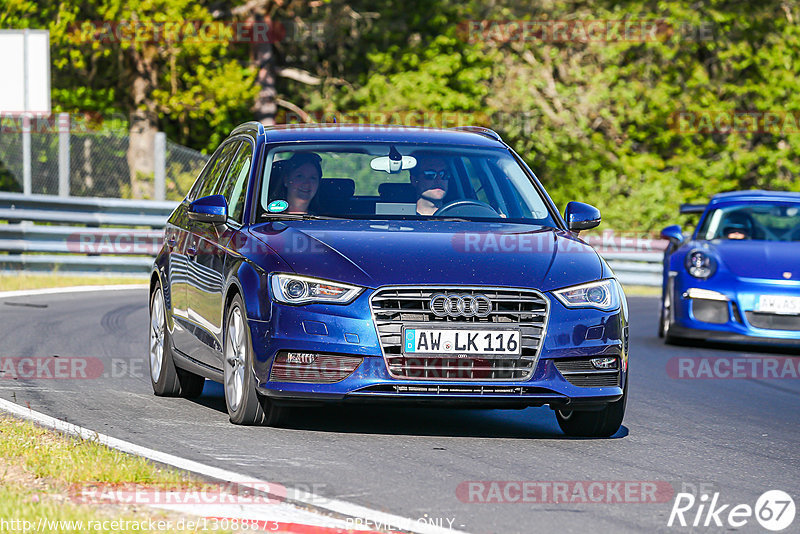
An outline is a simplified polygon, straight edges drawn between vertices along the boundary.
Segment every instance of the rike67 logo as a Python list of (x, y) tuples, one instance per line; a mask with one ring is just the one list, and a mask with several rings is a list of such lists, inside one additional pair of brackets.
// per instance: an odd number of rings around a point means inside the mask
[(726, 529), (737, 529), (746, 525), (754, 517), (759, 524), (765, 529), (776, 532), (786, 530), (794, 521), (796, 510), (794, 501), (790, 495), (780, 490), (771, 490), (762, 494), (756, 501), (754, 507), (747, 504), (732, 505), (720, 503), (720, 493), (716, 492), (711, 495), (703, 494), (698, 497), (690, 493), (677, 493), (667, 524), (670, 527), (676, 526), (683, 527), (726, 527)]

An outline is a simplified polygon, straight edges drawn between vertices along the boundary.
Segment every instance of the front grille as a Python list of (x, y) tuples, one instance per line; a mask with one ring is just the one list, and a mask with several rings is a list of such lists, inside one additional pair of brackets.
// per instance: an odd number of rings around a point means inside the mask
[(500, 395), (507, 396), (553, 395), (553, 391), (548, 389), (536, 387), (510, 386), (464, 385), (451, 384), (391, 385), (382, 384), (361, 389), (356, 393), (397, 394), (416, 394), (485, 396), (489, 395), (496, 396)]
[[(535, 369), (545, 332), (550, 302), (540, 293), (535, 290), (465, 287), (392, 287), (379, 290), (371, 298), (372, 313), (389, 373), (395, 378), (433, 380), (495, 380), (516, 381), (529, 379)], [(403, 354), (402, 335), (404, 326), (428, 323), (431, 328), (470, 327), (477, 329), (520, 329), (521, 355), (481, 355), (462, 357), (447, 355), (429, 357)], [(491, 308), (485, 317), (463, 317), (437, 316), (430, 308), (431, 297), (438, 294), (483, 295), (491, 301)]]
[(617, 364), (618, 369), (596, 369), (589, 359), (585, 358), (564, 360), (560, 359), (554, 361), (556, 368), (570, 384), (581, 387), (614, 387), (620, 385), (620, 378), (619, 361)]
[(784, 315), (749, 311), (745, 311), (747, 320), (753, 327), (765, 329), (795, 331), (800, 331), (800, 316), (792, 315)]

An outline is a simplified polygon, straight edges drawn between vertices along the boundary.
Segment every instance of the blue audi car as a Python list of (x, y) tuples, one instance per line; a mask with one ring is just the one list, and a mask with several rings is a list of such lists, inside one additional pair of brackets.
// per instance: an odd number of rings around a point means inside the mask
[(681, 342), (690, 339), (708, 339), (730, 342), (762, 342), (788, 344), (800, 343), (800, 193), (760, 191), (742, 191), (718, 194), (706, 205), (686, 205), (681, 207), (681, 213), (702, 213), (694, 235), (685, 237), (677, 224), (666, 228), (660, 234), (671, 243), (665, 252), (663, 289), (659, 335), (669, 342)]
[(623, 290), (602, 258), (577, 235), (600, 224), (600, 212), (585, 203), (569, 202), (563, 218), (531, 170), (494, 131), (483, 128), (437, 129), (356, 125), (264, 126), (249, 122), (236, 128), (214, 153), (186, 197), (168, 219), (164, 245), (155, 261), (150, 284), (150, 372), (156, 396), (199, 396), (206, 378), (223, 383), (229, 418), (235, 424), (289, 424), (293, 406), (337, 402), (390, 402), (488, 408), (551, 407), (566, 435), (611, 436), (622, 426), (628, 387), (628, 311)]

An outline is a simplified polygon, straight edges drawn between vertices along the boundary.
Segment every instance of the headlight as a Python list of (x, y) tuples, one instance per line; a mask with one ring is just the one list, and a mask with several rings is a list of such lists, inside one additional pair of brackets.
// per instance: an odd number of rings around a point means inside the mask
[(363, 291), (363, 288), (346, 284), (290, 274), (273, 274), (271, 283), (274, 299), (279, 302), (290, 304), (324, 303), (339, 304), (346, 304), (350, 302)]
[(619, 293), (617, 281), (610, 279), (601, 281), (589, 283), (571, 287), (553, 292), (556, 297), (566, 306), (571, 308), (576, 307), (591, 307), (606, 311), (610, 311), (616, 309), (619, 305)]
[(686, 268), (690, 275), (700, 279), (706, 279), (712, 276), (717, 271), (717, 263), (713, 256), (700, 250), (693, 250), (688, 253), (685, 260)]

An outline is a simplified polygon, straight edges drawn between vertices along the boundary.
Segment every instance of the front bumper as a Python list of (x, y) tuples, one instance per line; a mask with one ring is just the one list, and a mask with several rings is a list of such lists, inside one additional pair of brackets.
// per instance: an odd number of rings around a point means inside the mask
[[(526, 380), (421, 380), (391, 377), (381, 349), (369, 304), (368, 291), (348, 306), (322, 305), (291, 306), (274, 303), (269, 321), (249, 320), (254, 352), (254, 368), (260, 393), (277, 401), (303, 403), (334, 402), (394, 402), (494, 407), (516, 407), (549, 405), (560, 408), (583, 409), (599, 408), (621, 398), (627, 372), (627, 319), (622, 308), (609, 313), (591, 309), (568, 309), (552, 298), (548, 327), (534, 371)], [(279, 381), (270, 378), (277, 353), (286, 351), (362, 358), (361, 362), (353, 372), (341, 380), (330, 383), (307, 381)], [(589, 358), (612, 355), (619, 359), (619, 386), (585, 387), (572, 384), (556, 367), (555, 362), (561, 359)]]
[[(746, 279), (729, 275), (714, 277), (708, 280), (697, 280), (686, 274), (682, 273), (672, 278), (672, 323), (670, 334), (679, 337), (697, 339), (711, 339), (725, 342), (748, 343), (760, 342), (774, 344), (797, 345), (800, 341), (800, 329), (790, 330), (775, 328), (761, 328), (753, 325), (754, 313), (760, 295), (800, 296), (800, 284), (795, 281)], [(690, 298), (693, 289), (700, 289), (717, 295), (714, 299), (698, 298)], [(800, 316), (796, 321), (800, 325)]]

